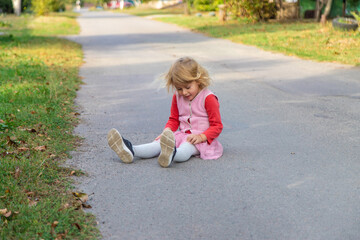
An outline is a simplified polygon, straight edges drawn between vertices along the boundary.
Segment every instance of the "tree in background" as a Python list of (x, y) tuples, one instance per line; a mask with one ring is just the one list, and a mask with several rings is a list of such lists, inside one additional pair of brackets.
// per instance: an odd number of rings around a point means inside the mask
[[(316, 0), (315, 18), (316, 21), (321, 22), (321, 24), (325, 24), (326, 22), (326, 20), (330, 13), (333, 0)], [(324, 11), (323, 10), (323, 9), (325, 5), (325, 8)], [(323, 14), (320, 13), (323, 11), (323, 13)]]
[(185, 15), (189, 15), (191, 14), (190, 9), (192, 5), (194, 0), (183, 0), (184, 9), (184, 13)]
[(323, 26), (326, 22), (326, 20), (330, 13), (331, 9), (331, 7), (333, 0), (327, 0), (326, 5), (324, 12), (321, 16), (321, 24), (323, 24)]
[(12, 0), (0, 0), (0, 8), (3, 13), (12, 13), (13, 11), (13, 7)]
[(193, 4), (194, 4), (195, 9), (199, 11), (214, 11), (218, 9), (218, 5), (222, 4), (225, 2), (222, 0), (194, 0)]
[(235, 18), (244, 17), (246, 17), (253, 20), (254, 21), (265, 21), (275, 16), (276, 14), (276, 3), (272, 1), (271, 3), (269, 0), (227, 0), (227, 5), (229, 10)]
[(31, 3), (31, 7), (33, 11), (36, 15), (46, 15), (52, 12), (64, 11), (65, 9), (65, 4), (68, 3), (72, 3), (73, 1), (74, 0), (68, 1), (70, 0), (32, 0)]
[[(13, 0), (0, 0), (0, 6), (1, 12), (6, 13), (14, 13)], [(18, 11), (17, 9), (18, 13), (20, 13), (26, 11), (30, 8), (31, 4), (31, 0), (21, 0), (21, 7)], [(17, 2), (16, 4), (18, 4)]]
[(21, 12), (21, 0), (12, 0), (14, 12), (16, 16), (19, 16)]

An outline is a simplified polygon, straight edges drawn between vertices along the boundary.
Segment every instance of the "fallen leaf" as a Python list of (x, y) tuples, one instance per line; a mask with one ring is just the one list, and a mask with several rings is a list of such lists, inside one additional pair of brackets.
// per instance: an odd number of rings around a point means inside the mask
[(7, 218), (11, 216), (12, 212), (11, 211), (7, 211), (9, 210), (5, 208), (6, 209), (0, 209), (0, 214)]
[(14, 176), (16, 179), (20, 177), (20, 175), (21, 171), (19, 167), (16, 167)]
[(35, 133), (36, 131), (37, 130), (33, 128), (31, 129), (27, 129), (25, 130), (31, 133)]
[(81, 229), (80, 225), (77, 223), (72, 224), (74, 225), (79, 229), (77, 230), (81, 231)]
[(77, 171), (71, 171), (70, 176), (74, 175), (76, 172)]
[(7, 141), (8, 139), (7, 144), (10, 146), (16, 146), (19, 144), (13, 140), (17, 138), (12, 137), (11, 139), (8, 135), (7, 137)]
[(12, 213), (13, 212), (9, 211), (7, 213), (2, 216), (9, 218), (7, 217), (10, 217)]
[(80, 210), (84, 207), (82, 207), (83, 202), (82, 204), (81, 200), (78, 199), (72, 202), (72, 206), (73, 206), (75, 210)]
[(37, 202), (29, 199), (29, 205), (30, 207), (38, 205), (37, 204)]
[(85, 203), (88, 199), (88, 195), (85, 193), (83, 193), (73, 192), (73, 195), (79, 199), (82, 203)]
[(26, 193), (28, 197), (29, 196), (30, 197), (35, 195), (35, 193), (31, 191), (27, 191)]
[(37, 151), (45, 151), (47, 148), (45, 145), (44, 146), (40, 146), (33, 148)]
[(20, 152), (29, 150), (29, 148), (25, 147), (20, 147), (19, 146), (18, 151), (20, 151)]
[(58, 221), (54, 221), (51, 225), (51, 234), (54, 235), (55, 235), (55, 228), (58, 224), (59, 222)]
[(36, 114), (38, 112), (34, 111), (31, 111), (31, 114)]
[(82, 203), (82, 206), (85, 208), (92, 208), (92, 206), (88, 204), (84, 203)]
[(5, 209), (0, 209), (0, 214), (3, 215), (7, 212), (7, 211), (6, 207)]

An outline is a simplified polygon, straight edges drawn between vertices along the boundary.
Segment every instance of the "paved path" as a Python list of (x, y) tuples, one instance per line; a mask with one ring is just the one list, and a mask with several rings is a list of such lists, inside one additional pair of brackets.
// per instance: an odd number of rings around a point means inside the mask
[[(80, 71), (85, 83), (78, 93), (77, 102), (80, 109), (82, 122), (76, 129), (76, 133), (86, 138), (83, 144), (68, 162), (87, 172), (89, 176), (80, 179), (79, 189), (91, 195), (89, 202), (93, 207), (90, 211), (97, 216), (104, 239), (293, 239), (360, 239), (360, 121), (360, 69), (336, 64), (311, 62), (262, 51), (256, 48), (232, 43), (228, 41), (206, 37), (175, 26), (143, 18), (106, 12), (84, 12), (78, 20), (82, 28), (81, 35), (71, 38), (84, 46), (85, 62)], [(135, 144), (145, 143), (153, 140), (161, 131), (168, 118), (171, 96), (154, 81), (165, 71), (175, 59), (185, 55), (192, 56), (209, 69), (214, 81), (211, 89), (217, 94), (220, 100), (224, 129), (220, 139), (225, 149), (224, 156), (218, 161), (206, 161), (195, 158), (186, 163), (176, 165), (168, 170), (158, 166), (156, 159), (137, 160), (132, 164), (123, 164), (107, 146), (106, 135), (108, 130), (114, 127)]]

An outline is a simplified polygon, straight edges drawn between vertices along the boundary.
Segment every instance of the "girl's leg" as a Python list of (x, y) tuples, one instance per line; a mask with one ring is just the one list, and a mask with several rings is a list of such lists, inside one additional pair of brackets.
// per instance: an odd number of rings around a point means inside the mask
[(198, 155), (199, 153), (199, 152), (194, 145), (188, 142), (185, 142), (179, 146), (180, 147), (176, 149), (176, 153), (174, 157), (174, 161), (177, 162), (184, 162), (189, 160), (191, 156)]
[(107, 137), (108, 143), (110, 147), (119, 157), (124, 163), (132, 163), (133, 161), (134, 152), (133, 151), (131, 142), (123, 138), (117, 130), (113, 128), (108, 133)]
[(134, 153), (134, 157), (135, 156), (142, 158), (151, 158), (155, 157), (159, 155), (161, 150), (159, 141), (153, 141), (153, 142), (146, 144), (139, 145), (133, 146)]

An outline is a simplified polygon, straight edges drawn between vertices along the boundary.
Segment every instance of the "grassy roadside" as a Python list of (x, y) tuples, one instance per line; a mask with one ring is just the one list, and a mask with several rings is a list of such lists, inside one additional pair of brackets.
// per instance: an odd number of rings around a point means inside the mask
[(85, 213), (81, 210), (84, 205), (78, 198), (73, 196), (70, 176), (82, 173), (61, 166), (65, 159), (69, 157), (68, 152), (74, 148), (79, 139), (72, 135), (72, 131), (77, 122), (73, 101), (81, 81), (78, 75), (78, 69), (82, 62), (82, 51), (81, 46), (73, 42), (55, 37), (54, 35), (78, 34), (79, 28), (73, 14), (61, 14), (44, 17), (27, 16), (17, 17), (12, 16), (0, 17), (0, 50), (0, 239), (94, 239), (99, 236), (94, 217)]
[[(202, 17), (191, 16), (187, 16), (181, 14), (174, 16), (165, 16), (157, 17), (158, 20), (169, 23), (172, 23), (212, 37), (227, 39), (237, 43), (256, 46), (265, 50), (282, 53), (292, 56), (296, 56), (305, 59), (320, 61), (335, 62), (358, 66), (360, 65), (360, 31), (353, 31), (347, 32), (333, 29), (330, 22), (324, 27), (317, 23), (303, 21), (284, 23), (271, 22), (267, 23), (251, 23), (243, 21), (230, 20), (226, 23), (222, 23), (218, 21), (217, 17), (211, 17), (204, 13)], [(147, 16), (154, 15), (154, 10), (130, 10), (124, 10), (124, 12), (140, 16)], [(171, 13), (168, 9), (156, 11), (156, 15), (163, 15)]]

